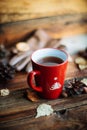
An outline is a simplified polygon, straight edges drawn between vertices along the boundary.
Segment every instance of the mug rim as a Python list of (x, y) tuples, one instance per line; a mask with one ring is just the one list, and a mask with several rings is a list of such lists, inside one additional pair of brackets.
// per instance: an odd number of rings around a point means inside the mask
[[(42, 49), (38, 49), (32, 53), (31, 57), (31, 61), (36, 64), (43, 67), (55, 67), (60, 66), (66, 63), (67, 61), (68, 63), (68, 54), (65, 50), (61, 49), (53, 48), (40, 48)], [(48, 50), (48, 49), (52, 50), (56, 50), (62, 52), (66, 55), (66, 60), (65, 60), (61, 63), (56, 65), (48, 66), (50, 65), (45, 65), (38, 63), (34, 60), (32, 59), (34, 58), (32, 58), (35, 53), (42, 50)], [(61, 59), (62, 59), (62, 58), (61, 57)]]

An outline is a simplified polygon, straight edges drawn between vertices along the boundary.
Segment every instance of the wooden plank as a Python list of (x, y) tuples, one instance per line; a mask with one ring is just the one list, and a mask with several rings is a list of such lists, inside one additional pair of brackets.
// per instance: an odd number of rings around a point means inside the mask
[[(14, 129), (19, 130), (34, 130), (32, 129), (39, 130), (49, 130), (47, 129), (54, 130), (64, 130), (62, 129), (66, 130), (70, 130), (68, 129), (73, 130), (87, 130), (87, 126), (86, 128), (87, 124), (86, 123), (79, 120), (78, 122), (75, 118), (73, 119), (63, 120), (59, 120), (57, 116), (55, 115), (53, 115), (49, 117), (44, 117), (39, 119), (35, 119), (37, 120), (31, 118), (30, 121), (28, 117), (23, 118), (25, 119), (18, 120), (18, 123), (17, 121), (13, 121), (12, 119), (12, 121), (8, 123), (8, 121), (6, 124), (6, 121), (4, 125), (4, 123), (2, 124), (0, 129), (3, 130), (8, 130), (6, 129), (11, 130), (16, 130)], [(81, 115), (84, 113), (80, 114), (82, 113), (78, 113), (78, 115), (81, 114)], [(75, 116), (75, 113), (74, 114)]]
[(64, 0), (60, 1), (62, 0), (43, 0), (45, 1), (39, 0), (38, 1), (32, 0), (33, 1), (27, 0), (18, 0), (16, 3), (15, 0), (1, 0), (0, 3), (0, 23), (10, 22), (15, 21), (25, 20), (28, 19), (32, 19), (44, 17), (54, 16), (58, 15), (75, 14), (87, 13), (87, 5), (86, 7), (87, 1), (85, 0), (67, 0), (69, 1)]
[[(65, 126), (66, 129), (64, 130), (67, 130), (67, 127), (71, 128), (71, 130), (74, 130), (77, 125), (78, 125), (78, 128), (84, 128), (84, 130), (86, 130), (87, 116), (87, 95), (82, 95), (71, 98), (62, 99), (58, 99), (53, 101), (41, 100), (41, 102), (37, 103), (38, 104), (27, 101), (23, 96), (23, 93), (16, 92), (18, 93), (15, 93), (9, 97), (1, 99), (0, 100), (0, 104), (3, 104), (1, 105), (0, 106), (0, 129), (7, 129), (12, 130), (17, 129), (17, 130), (21, 128), (22, 129), (26, 128), (27, 129), (31, 130), (35, 128), (38, 130), (41, 128), (45, 129), (51, 128), (51, 130), (56, 130), (57, 128), (61, 128), (58, 130), (62, 130)], [(49, 104), (51, 104), (55, 112), (53, 115), (47, 117), (43, 117), (36, 119), (35, 117), (36, 113), (36, 109), (39, 104), (43, 102)], [(65, 113), (61, 114), (59, 114), (63, 111), (61, 110), (65, 110)], [(40, 127), (39, 129), (39, 125), (40, 123)], [(44, 123), (44, 124), (42, 123), (43, 121)], [(55, 128), (54, 126), (55, 124)], [(45, 125), (47, 126), (44, 126)], [(54, 128), (56, 129), (53, 129)]]
[[(83, 107), (85, 106), (81, 107), (78, 107), (78, 109), (73, 109), (69, 110), (69, 114), (66, 115), (68, 116), (65, 115), (60, 118), (59, 119), (58, 115), (54, 114), (50, 116), (46, 117), (42, 117), (37, 119), (31, 117), (31, 119), (29, 116), (25, 116), (24, 118), (16, 120), (14, 118), (10, 121), (6, 121), (8, 122), (4, 121), (3, 123), (0, 123), (0, 129), (3, 130), (13, 130), (17, 129), (15, 130), (21, 130), (19, 129), (24, 130), (24, 129), (29, 130), (27, 129), (31, 130), (35, 129), (36, 130), (41, 130), (43, 128), (45, 130), (50, 128), (50, 130), (62, 130), (62, 129), (66, 130), (70, 129), (71, 130), (76, 130), (74, 129), (78, 130), (82, 129), (86, 130), (87, 126), (86, 128), (87, 125), (85, 121), (87, 121), (86, 115), (87, 113), (87, 106)], [(79, 112), (78, 110), (79, 108)], [(85, 109), (85, 113), (84, 111)], [(65, 116), (65, 120), (64, 118)]]
[(35, 116), (36, 112), (36, 109), (39, 104), (45, 102), (43, 103), (51, 104), (53, 106), (54, 110), (58, 111), (64, 109), (68, 109), (80, 106), (85, 105), (87, 104), (87, 95), (85, 94), (69, 98), (65, 98), (64, 100), (64, 98), (60, 99), (61, 98), (54, 100), (49, 100), (39, 99), (41, 100), (37, 102), (37, 103), (29, 101), (29, 99), (28, 101), (25, 93), (26, 89), (24, 90), (19, 90), (11, 92), (9, 96), (5, 97), (0, 97), (0, 115), (1, 119), (0, 117), (1, 121), (3, 117), (4, 117), (8, 118), (6, 117), (11, 116), (18, 114), (20, 115), (20, 113), (24, 113), (24, 112), (28, 111), (28, 114), (31, 116)]
[(47, 31), (47, 33), (53, 37), (54, 38), (60, 38), (64, 36), (74, 35), (76, 34), (87, 33), (87, 19), (86, 14), (75, 14), (73, 15), (67, 15), (51, 17), (47, 18), (43, 18), (31, 20), (19, 22), (10, 23), (4, 24), (0, 24), (0, 43), (5, 43), (3, 44), (9, 45), (17, 42), (21, 40), (23, 40), (29, 37), (32, 31), (35, 31), (37, 29), (42, 28)]

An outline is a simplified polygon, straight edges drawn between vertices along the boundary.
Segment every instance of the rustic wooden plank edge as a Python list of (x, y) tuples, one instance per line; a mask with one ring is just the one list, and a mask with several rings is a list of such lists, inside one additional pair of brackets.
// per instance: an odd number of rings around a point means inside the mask
[[(28, 128), (31, 124), (32, 125), (34, 129), (35, 125), (34, 123), (36, 122), (37, 126), (39, 121), (39, 123), (45, 121), (43, 122), (48, 121), (55, 122), (56, 125), (56, 122), (60, 122), (58, 123), (60, 124), (64, 122), (69, 123), (68, 126), (72, 128), (72, 125), (70, 124), (73, 124), (73, 126), (80, 123), (80, 124), (82, 127), (85, 126), (84, 129), (86, 126), (87, 117), (86, 119), (87, 109), (87, 107), (85, 106), (81, 106), (79, 107), (76, 109), (75, 108), (71, 109), (70, 109), (66, 112), (69, 112), (62, 115), (59, 115), (58, 111), (50, 116), (41, 117), (37, 119), (36, 118), (31, 116), (31, 118), (29, 115), (25, 115), (24, 117), (17, 118), (11, 117), (11, 119), (4, 120), (0, 122), (0, 128), (9, 128), (12, 130), (15, 128), (15, 127), (20, 126), (24, 126), (26, 128), (27, 125), (29, 125)], [(67, 125), (66, 123), (65, 128)], [(84, 109), (85, 111), (85, 112), (83, 111)], [(50, 123), (49, 126), (50, 128)], [(69, 129), (72, 130), (74, 129)], [(85, 128), (84, 130), (86, 130)], [(11, 128), (12, 127), (12, 129)]]
[[(31, 32), (39, 28), (42, 28), (46, 30), (49, 34), (55, 38), (60, 38), (64, 35), (67, 36), (65, 35), (70, 35), (78, 33), (87, 33), (87, 19), (86, 14), (87, 16), (86, 12), (85, 14), (74, 14), (70, 15), (70, 14), (59, 16), (55, 16), (43, 18), (34, 19), (21, 21), (15, 22), (10, 23), (0, 24), (0, 42), (2, 42), (6, 44), (7, 45), (9, 45), (19, 41), (20, 40), (24, 40), (28, 37), (30, 36)], [(72, 29), (72, 33), (71, 31)]]
[[(13, 102), (12, 102), (9, 100), (10, 96), (8, 99), (2, 98), (4, 99), (2, 100), (7, 102), (1, 106), (0, 111), (0, 116), (3, 117), (7, 115), (8, 117), (10, 112), (10, 115), (13, 115), (17, 113), (18, 114), (19, 112), (19, 114), (21, 113), (29, 110), (30, 115), (35, 113), (31, 113), (34, 112), (35, 112), (36, 109), (38, 105), (42, 103), (46, 103), (52, 105), (52, 106), (54, 109), (54, 111), (59, 111), (65, 109), (69, 109), (74, 108), (80, 106), (86, 105), (87, 103), (87, 94), (84, 94), (77, 96), (67, 98), (57, 99), (53, 101), (54, 100), (44, 100), (42, 99), (38, 102), (37, 103), (33, 102), (27, 100), (27, 98), (24, 98), (23, 95), (24, 94), (18, 93), (20, 95), (16, 95), (16, 92), (14, 96), (13, 94), (14, 99), (17, 100), (15, 104), (13, 99)], [(5, 110), (8, 109), (8, 111)], [(16, 106), (16, 110), (15, 108)]]

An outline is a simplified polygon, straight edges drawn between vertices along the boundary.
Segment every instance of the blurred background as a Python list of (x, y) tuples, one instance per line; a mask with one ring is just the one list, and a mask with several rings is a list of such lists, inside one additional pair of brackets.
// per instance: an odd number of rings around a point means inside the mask
[[(78, 37), (74, 39), (75, 40), (71, 42), (78, 42), (78, 39), (80, 42), (80, 44), (86, 43), (87, 44), (87, 4), (87, 0), (36, 0), (17, 0), (19, 1), (11, 0), (0, 0), (0, 43), (3, 43), (7, 45), (10, 45), (21, 40), (23, 40), (28, 37), (36, 30), (39, 29), (44, 29), (52, 38), (57, 39), (65, 38), (61, 41), (65, 44), (67, 41), (67, 39), (65, 37), (69, 37), (71, 38), (69, 41), (68, 39), (69, 43), (74, 35), (78, 35)], [(80, 37), (80, 41), (79, 38), (79, 36)]]

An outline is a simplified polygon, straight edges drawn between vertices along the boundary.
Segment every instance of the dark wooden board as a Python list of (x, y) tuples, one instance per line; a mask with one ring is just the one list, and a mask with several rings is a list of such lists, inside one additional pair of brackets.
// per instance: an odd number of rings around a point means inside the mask
[[(9, 96), (4, 97), (0, 97), (0, 130), (16, 130), (23, 130), (27, 129), (31, 130), (36, 129), (34, 130), (39, 130), (43, 129), (46, 130), (50, 128), (52, 130), (57, 130), (55, 129), (63, 130), (61, 129), (68, 130), (80, 130), (84, 128), (84, 130), (86, 130), (87, 116), (87, 94), (84, 94), (77, 96), (65, 98), (61, 98), (54, 100), (50, 100), (40, 99), (37, 103), (29, 101), (26, 96), (25, 93), (26, 89), (23, 89), (19, 90), (12, 90)], [(53, 108), (54, 109), (54, 113), (51, 115), (47, 117), (41, 117), (36, 119), (35, 117), (36, 115), (36, 110), (39, 104), (43, 104), (42, 103), (50, 104)], [(78, 78), (80, 80), (81, 78), (82, 77)], [(66, 83), (67, 85), (67, 82)]]
[[(40, 102), (36, 103), (28, 101), (25, 97), (24, 99), (24, 91), (17, 91), (13, 93), (12, 92), (10, 96), (6, 97), (2, 97), (2, 100), (0, 97), (0, 130), (4, 129), (15, 130), (13, 129), (20, 130), (28, 129), (30, 130), (35, 129), (39, 130), (42, 128), (47, 130), (49, 127), (51, 130), (55, 130), (57, 129), (62, 130), (64, 127), (64, 130), (70, 129), (71, 130), (79, 129), (78, 130), (85, 128), (83, 129), (86, 130), (87, 116), (87, 96), (86, 94), (68, 98), (63, 99), (51, 100), (41, 100)], [(46, 117), (35, 118), (36, 114), (36, 109), (39, 104), (42, 104), (40, 103), (44, 103), (52, 105), (54, 111), (53, 115)], [(65, 110), (65, 113), (61, 114), (59, 112), (63, 110)]]

